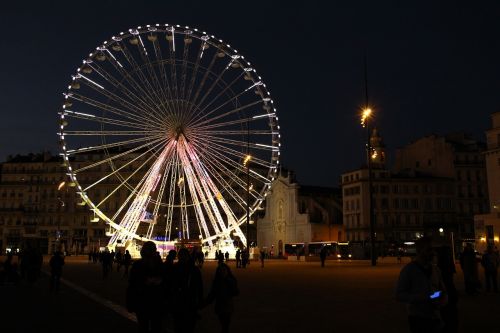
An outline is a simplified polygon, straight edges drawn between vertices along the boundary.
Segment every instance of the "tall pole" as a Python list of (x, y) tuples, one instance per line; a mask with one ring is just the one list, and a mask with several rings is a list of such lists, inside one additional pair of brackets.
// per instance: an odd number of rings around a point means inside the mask
[(250, 137), (249, 123), (249, 119), (247, 119), (247, 155), (246, 160), (247, 158), (246, 167), (246, 220), (246, 235), (247, 249), (245, 250), (249, 251), (249, 222), (250, 216), (249, 212), (250, 190), (250, 179), (249, 175), (250, 167), (250, 158), (249, 160), (250, 152), (249, 148), (250, 146), (250, 142), (249, 135)]
[[(370, 130), (370, 126), (369, 115), (366, 119), (366, 126), (367, 138), (366, 147), (367, 157), (368, 179), (369, 210), (368, 218), (369, 218), (370, 231), (371, 263), (372, 266), (376, 266), (377, 262), (377, 258), (375, 248), (375, 236), (374, 213), (372, 188), (373, 188), (372, 172), (371, 153)], [(364, 60), (364, 67), (365, 89), (365, 110), (369, 110), (369, 96), (368, 92), (367, 69), (367, 58), (365, 53)]]

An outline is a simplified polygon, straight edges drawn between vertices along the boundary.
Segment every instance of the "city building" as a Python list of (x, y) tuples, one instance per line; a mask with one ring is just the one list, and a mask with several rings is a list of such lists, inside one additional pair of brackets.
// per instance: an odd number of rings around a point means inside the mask
[[(66, 173), (66, 167), (59, 156), (54, 156), (47, 152), (11, 157), (1, 164), (0, 191), (0, 247), (2, 251), (17, 251), (21, 249), (28, 243), (38, 246), (43, 253), (51, 253), (60, 246), (64, 252), (75, 254), (82, 253), (106, 245), (109, 239), (106, 235), (105, 223), (95, 217), (76, 192), (75, 184), (68, 181)], [(88, 191), (96, 198), (103, 198), (116, 188), (116, 181), (110, 179), (100, 183)], [(77, 169), (93, 164), (103, 159), (101, 154), (80, 154), (74, 165)], [(103, 210), (109, 213), (119, 206), (117, 200), (112, 200), (120, 196), (120, 191), (117, 191), (112, 198), (103, 205)], [(101, 179), (110, 169), (109, 165), (103, 164), (95, 173), (91, 175), (92, 179), (82, 179), (87, 183), (95, 179)]]
[(313, 242), (341, 241), (345, 240), (342, 223), (342, 211), (341, 194), (339, 189), (313, 186), (304, 186), (297, 183), (292, 172), (281, 171), (273, 183), (271, 191), (266, 198), (265, 216), (257, 220), (257, 247), (275, 255), (285, 255), (285, 245), (295, 243), (307, 244)]
[(488, 186), (489, 202), (488, 214), (479, 214), (475, 216), (475, 238), (476, 249), (480, 251), (484, 251), (488, 245), (499, 247), (500, 231), (500, 112), (492, 114), (492, 128), (486, 131), (487, 144), (487, 148), (484, 153), (484, 157), (486, 165)]
[(461, 241), (474, 241), (474, 215), (488, 212), (488, 187), (484, 155), (485, 149), (485, 144), (474, 139), (462, 132), (459, 132), (443, 136), (431, 135), (419, 139), (397, 150), (394, 169), (395, 173), (413, 170), (417, 173), (433, 177), (441, 177), (454, 179), (456, 195), (456, 220), (458, 232), (458, 236)]
[(444, 175), (433, 175), (411, 168), (401, 168), (397, 171), (390, 171), (385, 164), (385, 149), (382, 139), (376, 130), (373, 130), (370, 141), (371, 147), (372, 190), (370, 194), (368, 167), (364, 167), (342, 174), (341, 179), (343, 195), (343, 219), (347, 240), (354, 244), (358, 244), (361, 249), (367, 250), (370, 239), (370, 203), (373, 203), (373, 216), (377, 246), (382, 254), (405, 243), (410, 244), (423, 235), (430, 234), (458, 233), (456, 206), (457, 206), (456, 185), (455, 178)]

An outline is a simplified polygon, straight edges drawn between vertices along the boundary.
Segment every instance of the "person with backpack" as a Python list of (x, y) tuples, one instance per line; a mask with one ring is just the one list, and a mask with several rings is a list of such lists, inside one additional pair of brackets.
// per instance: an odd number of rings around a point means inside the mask
[(233, 298), (239, 294), (239, 292), (236, 279), (232, 273), (228, 265), (223, 263), (218, 265), (212, 285), (211, 289), (205, 302), (206, 305), (213, 303), (215, 300), (215, 312), (218, 316), (221, 327), (221, 332), (225, 333), (229, 332), (229, 328), (233, 311), (234, 311)]

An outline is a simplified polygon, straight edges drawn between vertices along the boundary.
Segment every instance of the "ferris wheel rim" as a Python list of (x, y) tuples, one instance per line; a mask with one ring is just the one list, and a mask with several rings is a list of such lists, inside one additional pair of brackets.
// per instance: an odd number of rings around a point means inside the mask
[[(232, 57), (237, 56), (238, 61), (244, 64), (252, 71), (257, 75), (262, 88), (272, 104), (274, 103), (266, 86), (256, 71), (249, 62), (228, 44), (223, 45), (223, 40), (218, 40), (212, 35), (210, 36), (203, 31), (200, 36), (192, 32), (200, 32), (196, 29), (192, 30), (188, 27), (174, 26), (165, 24), (162, 31), (157, 23), (156, 30), (151, 30), (151, 26), (141, 27), (134, 29), (129, 29), (129, 33), (120, 33), (120, 37), (114, 36), (109, 41), (105, 41), (101, 46), (97, 47), (95, 52), (110, 52), (108, 48), (134, 36), (140, 36), (144, 34), (161, 32), (166, 33), (174, 27), (176, 33), (187, 35), (198, 39), (223, 52), (227, 55)], [(84, 190), (80, 183), (76, 172), (73, 172), (70, 161), (72, 152), (67, 150), (65, 136), (69, 135), (64, 130), (65, 126), (61, 125), (59, 134), (63, 150), (62, 155), (64, 162), (68, 164), (68, 176), (78, 189), (78, 193), (95, 214), (104, 220), (117, 231), (124, 229), (100, 210), (98, 206), (92, 201)], [(251, 203), (250, 214), (253, 214), (262, 203), (274, 179), (271, 175), (275, 173), (279, 164), (279, 139), (275, 143), (273, 139), (270, 147), (272, 147), (271, 158), (266, 178), (270, 181), (261, 188), (258, 198)], [(63, 104), (63, 109), (60, 113), (62, 121), (65, 115), (70, 115)], [(246, 217), (241, 215), (236, 224), (241, 225)], [(88, 58), (83, 61), (84, 64), (88, 63), (91, 59), (94, 53), (90, 53)], [(65, 96), (66, 101), (71, 94), (71, 84), (68, 88), (68, 92)], [(130, 234), (134, 239), (143, 240), (145, 238)], [(276, 127), (279, 132), (279, 125), (277, 125), (278, 118), (275, 116)], [(113, 158), (108, 162), (113, 165)], [(273, 107), (275, 115), (277, 110)], [(146, 63), (141, 66), (149, 66)], [(186, 30), (192, 31), (189, 34)], [(230, 142), (225, 139), (225, 143)], [(75, 155), (80, 153), (76, 151)], [(105, 150), (107, 153), (108, 146)]]

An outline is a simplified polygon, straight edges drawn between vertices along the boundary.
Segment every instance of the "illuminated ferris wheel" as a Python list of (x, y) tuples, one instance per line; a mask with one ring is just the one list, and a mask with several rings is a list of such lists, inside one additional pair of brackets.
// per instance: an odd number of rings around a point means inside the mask
[(247, 241), (240, 227), (259, 207), (271, 185), (278, 166), (280, 139), (278, 120), (271, 96), (262, 79), (248, 61), (228, 44), (205, 32), (187, 27), (157, 24), (138, 27), (114, 36), (88, 55), (72, 77), (62, 104), (59, 133), (63, 157), (71, 182), (83, 200), (79, 205), (87, 205), (94, 213), (93, 221), (104, 220), (111, 230), (108, 247), (138, 241), (152, 240), (158, 243), (184, 239), (200, 239), (205, 246), (212, 246), (216, 240), (238, 238), (245, 246)]

